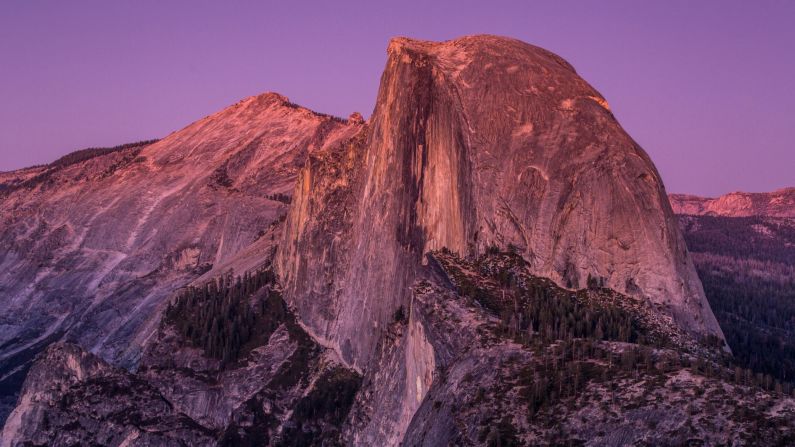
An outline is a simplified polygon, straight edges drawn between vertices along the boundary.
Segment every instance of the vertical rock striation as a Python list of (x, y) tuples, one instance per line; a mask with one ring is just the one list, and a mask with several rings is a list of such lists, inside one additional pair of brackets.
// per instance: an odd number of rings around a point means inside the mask
[[(694, 339), (722, 334), (706, 301), (659, 177), (649, 158), (616, 122), (605, 100), (562, 59), (542, 49), (506, 37), (474, 36), (438, 43), (399, 38), (391, 42), (373, 117), (366, 123), (357, 113), (344, 120), (308, 111), (273, 93), (251, 98), (140, 150), (108, 153), (61, 168), (43, 167), (0, 175), (0, 209), (9, 213), (0, 224), (0, 240), (8, 247), (0, 257), (0, 385), (11, 374), (23, 375), (35, 352), (64, 336), (80, 345), (56, 344), (39, 354), (6, 431), (8, 442), (170, 445), (179, 441), (200, 445), (274, 444), (424, 445), (496, 443), (560, 444), (610, 428), (598, 438), (609, 442), (627, 431), (614, 422), (617, 415), (644, 427), (636, 439), (654, 442), (671, 434), (649, 424), (644, 408), (635, 415), (622, 404), (604, 413), (600, 425), (583, 427), (569, 415), (562, 388), (592, 392), (593, 402), (604, 402), (603, 381), (625, 402), (637, 402), (625, 380), (646, 380), (631, 362), (622, 374), (623, 352), (648, 354), (647, 369), (668, 355), (720, 356)], [(281, 283), (234, 296), (268, 318), (242, 324), (230, 311), (199, 311), (198, 324), (174, 325), (191, 312), (160, 320), (161, 304), (178, 286), (254, 270), (273, 261)], [(645, 402), (682, 440), (712, 436), (698, 427), (724, 427), (721, 412), (702, 410), (711, 420), (691, 425), (677, 394), (677, 414)], [(209, 345), (231, 347), (239, 335), (247, 353), (230, 364), (211, 356)], [(790, 422), (791, 401), (769, 418), (771, 434)], [(567, 434), (548, 432), (547, 417), (574, 422)], [(286, 299), (272, 313), (261, 306), (273, 291)], [(567, 370), (550, 375), (546, 365), (568, 360)], [(224, 321), (234, 330), (223, 344), (218, 329)], [(681, 379), (694, 388), (700, 380), (685, 371)], [(544, 394), (555, 379), (560, 400)], [(219, 299), (210, 289), (190, 299)], [(582, 415), (598, 407), (580, 400)], [(653, 388), (670, 396), (655, 374)], [(583, 366), (602, 373), (584, 379)], [(726, 439), (747, 429), (731, 426)], [(716, 381), (723, 394), (737, 394)], [(140, 366), (136, 373), (116, 368)]]
[[(533, 272), (570, 288), (584, 288), (589, 278), (625, 294), (646, 298), (695, 336), (722, 335), (706, 301), (656, 169), (644, 151), (623, 131), (600, 94), (579, 77), (567, 62), (545, 50), (512, 39), (490, 36), (475, 36), (439, 43), (400, 38), (392, 39), (374, 113), (369, 123), (367, 139), (351, 150), (353, 163), (322, 172), (310, 162), (296, 191), (296, 203), (289, 215), (278, 264), (289, 296), (307, 327), (359, 369), (365, 368), (383, 329), (400, 306), (410, 307), (409, 289), (420, 272), (424, 252), (445, 247), (462, 254), (479, 254), (491, 246), (514, 247), (529, 261)], [(331, 196), (341, 199), (329, 205)]]

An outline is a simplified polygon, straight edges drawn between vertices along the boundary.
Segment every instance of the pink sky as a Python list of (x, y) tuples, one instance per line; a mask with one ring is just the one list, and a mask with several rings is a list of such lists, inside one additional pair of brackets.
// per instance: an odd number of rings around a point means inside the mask
[(467, 34), (488, 33), (514, 37), (546, 48), (563, 56), (607, 98), (620, 122), (650, 154), (660, 170), (669, 191), (714, 195), (736, 190), (761, 191), (795, 185), (795, 2), (668, 1), (655, 3), (630, 1), (583, 2), (480, 2), (458, 1), (327, 2), (81, 1), (22, 1), (0, 3), (0, 171), (51, 161), (69, 151), (91, 146), (107, 146), (165, 135), (244, 97), (274, 90), (311, 109), (343, 116), (358, 110), (368, 117), (372, 110), (388, 39), (396, 34), (439, 41)]

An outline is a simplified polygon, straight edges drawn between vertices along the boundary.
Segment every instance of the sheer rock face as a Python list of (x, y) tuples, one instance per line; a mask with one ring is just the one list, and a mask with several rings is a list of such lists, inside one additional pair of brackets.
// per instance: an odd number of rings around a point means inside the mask
[[(363, 369), (372, 355), (380, 332), (399, 306), (409, 304), (409, 291), (426, 251), (446, 247), (463, 254), (482, 253), (488, 246), (515, 246), (531, 264), (533, 272), (571, 288), (584, 287), (589, 276), (618, 291), (650, 300), (694, 335), (722, 334), (706, 301), (656, 169), (644, 151), (621, 129), (602, 96), (579, 77), (568, 63), (550, 52), (515, 40), (489, 36), (477, 36), (439, 43), (397, 38), (389, 44), (387, 61), (366, 142), (349, 151), (362, 161), (330, 173), (310, 164), (296, 190), (296, 205), (289, 214), (279, 262), (288, 297), (309, 329), (354, 365)], [(331, 195), (340, 199), (331, 207), (327, 201)]]
[(734, 192), (715, 198), (708, 198), (683, 194), (671, 194), (669, 198), (674, 211), (678, 214), (701, 215), (709, 215), (733, 217), (741, 217), (758, 216), (784, 218), (795, 218), (795, 188), (785, 188), (773, 192), (755, 193)]
[(257, 238), (269, 237), (275, 223), (286, 214), (296, 177), (309, 154), (361, 127), (360, 119), (350, 122), (299, 108), (280, 95), (270, 93), (246, 99), (140, 150), (128, 149), (103, 155), (66, 166), (43, 166), (0, 175), (0, 346), (0, 382), (4, 391), (13, 388), (7, 381), (13, 379), (19, 384), (26, 368), (36, 352), (57, 339), (68, 338), (116, 365), (134, 366), (140, 356), (143, 343), (153, 333), (159, 318), (157, 308), (173, 290), (209, 272), (235, 268), (237, 273), (255, 269), (269, 247)]
[[(540, 443), (526, 420), (527, 406), (518, 394), (501, 394), (538, 355), (506, 337), (500, 318), (466, 299), (427, 252), (445, 247), (464, 255), (481, 254), (494, 245), (515, 250), (528, 262), (528, 272), (572, 289), (585, 287), (589, 276), (605, 286), (634, 297), (689, 342), (692, 335), (721, 334), (704, 297), (658, 175), (648, 157), (618, 126), (604, 99), (556, 55), (515, 40), (480, 35), (442, 43), (393, 39), (375, 111), (369, 122), (354, 114), (346, 122), (302, 109), (273, 93), (246, 100), (136, 153), (120, 151), (52, 172), (51, 181), (20, 188), (49, 168), (34, 168), (0, 176), (3, 216), (0, 239), (10, 249), (0, 253), (0, 348), (0, 367), (15, 367), (7, 359), (31, 360), (13, 349), (42, 346), (65, 335), (121, 365), (135, 364), (143, 347), (147, 348), (137, 374), (120, 370), (70, 345), (59, 345), (41, 354), (7, 429), (18, 441), (59, 439), (108, 445), (173, 444), (171, 439), (146, 439), (139, 436), (171, 436), (198, 445), (295, 436), (307, 425), (297, 424), (319, 402), (336, 414), (335, 392), (310, 394), (328, 366), (358, 378), (337, 364), (339, 360), (363, 373), (364, 381), (346, 421), (312, 423), (353, 445), (477, 444), (496, 414), (511, 420), (527, 444)], [(291, 335), (280, 329), (239, 368), (215, 374), (214, 363), (167, 331), (155, 332), (158, 305), (178, 286), (234, 272), (250, 271), (269, 260), (277, 243), (276, 264), (285, 296), (298, 315)], [(74, 415), (91, 419), (91, 425), (74, 428)], [(133, 411), (142, 418), (131, 423), (123, 416)], [(558, 418), (564, 404), (549, 411)], [(493, 280), (477, 276), (478, 286)]]

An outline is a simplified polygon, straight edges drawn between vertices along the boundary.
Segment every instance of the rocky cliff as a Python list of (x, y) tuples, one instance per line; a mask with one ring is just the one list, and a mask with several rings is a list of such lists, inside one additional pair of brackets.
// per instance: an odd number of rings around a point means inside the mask
[(674, 211), (678, 214), (697, 215), (709, 215), (733, 217), (766, 216), (764, 217), (795, 218), (795, 188), (784, 188), (773, 192), (763, 193), (754, 193), (734, 192), (715, 198), (707, 198), (693, 195), (681, 194), (670, 194), (669, 198)]
[(263, 262), (269, 240), (256, 241), (286, 214), (296, 177), (308, 154), (362, 127), (360, 121), (347, 121), (309, 111), (276, 94), (265, 94), (244, 100), (145, 147), (126, 148), (70, 164), (57, 164), (1, 174), (0, 196), (0, 385), (3, 395), (15, 394), (34, 355), (51, 342), (67, 338), (117, 365), (135, 367), (145, 341), (153, 333), (159, 319), (157, 308), (174, 290), (214, 268), (208, 275), (224, 269), (248, 270)]
[(708, 306), (666, 196), (662, 181), (646, 153), (620, 128), (604, 98), (577, 75), (572, 67), (556, 55), (516, 40), (491, 36), (477, 36), (439, 43), (400, 38), (392, 40), (374, 112), (366, 136), (353, 143), (332, 171), (322, 162), (310, 165), (299, 183), (288, 219), (278, 263), (289, 300), (314, 334), (339, 351), (347, 362), (363, 370), (371, 357), (380, 332), (398, 307), (409, 305), (409, 291), (427, 251), (445, 247), (462, 254), (480, 254), (490, 246), (517, 247), (536, 273), (569, 288), (585, 287), (588, 278), (594, 278), (612, 289), (648, 300), (675, 318), (678, 324), (697, 336), (721, 333)]
[[(13, 249), (2, 254), (4, 301), (7, 333), (7, 339), (24, 341), (25, 357), (9, 349), (7, 369), (21, 368), (42, 347), (64, 337), (78, 344), (57, 344), (39, 354), (2, 436), (7, 444), (208, 445), (595, 445), (717, 443), (792, 442), (795, 404), (788, 385), (732, 367), (721, 332), (707, 304), (660, 179), (649, 158), (618, 125), (605, 100), (562, 59), (542, 49), (506, 37), (476, 36), (438, 43), (399, 38), (392, 40), (373, 118), (342, 120), (304, 110), (273, 94), (251, 98), (149, 146), (108, 153), (61, 168), (43, 167), (3, 175), (2, 206), (14, 211), (1, 233)], [(50, 303), (62, 305), (58, 318), (31, 319)], [(47, 229), (63, 227), (65, 246)], [(87, 203), (87, 214), (74, 212), (76, 203)], [(40, 237), (30, 225), (46, 221)], [(119, 261), (105, 264), (107, 250)]]
[(195, 445), (213, 445), (213, 433), (177, 411), (154, 387), (122, 370), (112, 367), (101, 359), (72, 344), (53, 344), (42, 353), (28, 375), (18, 405), (7, 421), (0, 440), (0, 446), (27, 445), (173, 445), (180, 443)]
[[(188, 288), (194, 295), (182, 295), (168, 306), (157, 330), (147, 342), (145, 352), (135, 373), (114, 367), (72, 343), (55, 343), (40, 355), (27, 377), (18, 404), (5, 424), (0, 445), (224, 445), (306, 445), (307, 440), (336, 446), (341, 434), (340, 429), (361, 382), (359, 375), (341, 365), (334, 352), (321, 347), (304, 332), (283, 301), (270, 271), (260, 269), (257, 274), (229, 282), (211, 282), (211, 287)], [(243, 325), (245, 330), (232, 333), (237, 343), (233, 354), (229, 349), (231, 338), (219, 343), (220, 336)], [(199, 333), (210, 335), (206, 342), (197, 342)], [(217, 312), (206, 312), (211, 305), (221, 305)], [(205, 333), (204, 321), (211, 322), (210, 331)], [(218, 347), (225, 353), (218, 357)]]

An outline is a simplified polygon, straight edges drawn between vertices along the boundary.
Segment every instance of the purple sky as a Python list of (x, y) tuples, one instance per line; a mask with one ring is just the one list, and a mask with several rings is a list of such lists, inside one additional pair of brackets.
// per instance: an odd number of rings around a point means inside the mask
[(661, 172), (668, 191), (714, 195), (736, 190), (763, 191), (795, 184), (795, 1), (709, 1), (517, 2), (451, 1), (331, 2), (75, 1), (29, 1), (0, 2), (0, 171), (47, 162), (78, 148), (110, 145), (163, 136), (244, 97), (274, 90), (311, 109), (343, 116), (358, 110), (368, 117), (372, 110), (389, 37), (397, 35), (442, 40), (468, 34), (487, 33), (511, 36), (546, 48), (564, 57), (607, 98), (622, 125), (648, 151)]

